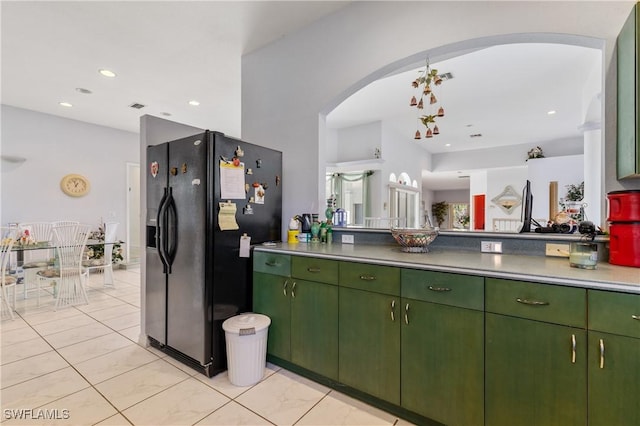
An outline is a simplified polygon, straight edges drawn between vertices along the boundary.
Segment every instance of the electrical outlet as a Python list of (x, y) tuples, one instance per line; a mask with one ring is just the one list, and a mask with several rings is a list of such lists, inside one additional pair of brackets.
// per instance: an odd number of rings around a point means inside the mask
[(486, 253), (502, 253), (502, 242), (485, 241), (481, 241), (481, 252)]
[(557, 257), (569, 257), (570, 248), (570, 244), (561, 244), (547, 243), (545, 251), (546, 256)]
[(354, 235), (344, 235), (343, 233), (341, 242), (344, 244), (354, 244)]

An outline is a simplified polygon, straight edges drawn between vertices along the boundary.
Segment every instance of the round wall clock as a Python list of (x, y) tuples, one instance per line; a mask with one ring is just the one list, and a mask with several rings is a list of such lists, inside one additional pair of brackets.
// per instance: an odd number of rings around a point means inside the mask
[(90, 184), (88, 179), (82, 175), (76, 174), (68, 174), (62, 178), (60, 184), (62, 191), (66, 194), (70, 196), (76, 197), (80, 197), (85, 195), (89, 192), (90, 188)]

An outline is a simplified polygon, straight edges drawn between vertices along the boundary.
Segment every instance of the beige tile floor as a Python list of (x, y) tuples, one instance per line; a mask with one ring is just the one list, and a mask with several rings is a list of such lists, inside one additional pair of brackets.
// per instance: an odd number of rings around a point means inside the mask
[(89, 283), (89, 304), (53, 311), (51, 295), (43, 295), (41, 306), (37, 308), (34, 296), (24, 300), (19, 298), (15, 320), (9, 320), (4, 311), (0, 329), (1, 350), (0, 383), (1, 425), (29, 424), (98, 425), (393, 425), (410, 424), (403, 420), (281, 368), (268, 363), (263, 380), (252, 387), (236, 387), (229, 382), (226, 371), (210, 379), (154, 349), (139, 345), (140, 321), (140, 273), (137, 269), (115, 270), (116, 287), (103, 287), (101, 275), (91, 275)]

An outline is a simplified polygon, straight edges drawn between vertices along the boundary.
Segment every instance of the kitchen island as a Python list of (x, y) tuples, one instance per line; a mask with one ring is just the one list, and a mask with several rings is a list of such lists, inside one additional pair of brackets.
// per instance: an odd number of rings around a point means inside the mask
[(515, 424), (576, 425), (639, 424), (640, 412), (635, 396), (640, 390), (640, 269), (616, 266), (600, 261), (596, 270), (571, 268), (568, 259), (517, 254), (493, 254), (434, 247), (430, 253), (403, 253), (396, 244), (281, 244), (254, 247), (254, 310), (272, 317), (268, 343), (268, 358), (275, 363), (420, 424), (502, 425)]

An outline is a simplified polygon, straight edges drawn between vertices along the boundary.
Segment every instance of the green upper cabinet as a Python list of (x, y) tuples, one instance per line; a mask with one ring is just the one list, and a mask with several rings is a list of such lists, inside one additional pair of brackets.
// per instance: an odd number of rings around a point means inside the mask
[(640, 106), (638, 102), (640, 93), (640, 82), (638, 74), (638, 66), (640, 54), (638, 50), (640, 34), (640, 20), (638, 16), (640, 9), (636, 4), (618, 36), (617, 45), (617, 171), (617, 179), (633, 177), (640, 177), (640, 122), (639, 118)]

